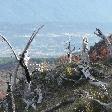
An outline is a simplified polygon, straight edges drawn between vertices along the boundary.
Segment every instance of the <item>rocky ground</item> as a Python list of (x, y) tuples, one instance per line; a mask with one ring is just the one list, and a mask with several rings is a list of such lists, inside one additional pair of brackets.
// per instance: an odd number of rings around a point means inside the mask
[[(32, 82), (29, 91), (29, 87), (24, 78), (19, 81), (17, 85), (17, 87), (15, 91), (13, 91), (14, 95), (16, 110), (16, 112), (27, 112), (25, 111), (32, 112), (112, 112), (112, 64), (111, 60), (99, 62), (97, 63), (91, 63), (90, 66), (90, 72), (95, 79), (102, 82), (106, 84), (106, 87), (103, 87), (91, 84), (89, 80), (85, 77), (83, 73), (79, 67), (76, 62), (70, 63), (59, 63), (56, 59), (53, 63), (49, 63), (41, 64), (45, 67), (41, 67), (42, 71), (37, 70), (36, 67), (36, 61), (34, 65), (34, 62), (30, 63), (30, 66), (33, 64), (33, 69), (29, 67), (31, 69), (32, 75), (31, 74)], [(9, 69), (4, 69), (0, 72), (2, 77), (1, 79), (5, 78), (4, 77), (3, 73), (7, 73), (12, 70), (11, 68)], [(0, 80), (0, 89), (4, 91), (4, 86), (6, 89), (6, 84), (4, 84), (3, 80)], [(6, 93), (1, 92), (0, 94), (1, 98), (5, 97)], [(3, 112), (3, 110), (0, 110), (0, 112)]]
[[(105, 89), (100, 86), (92, 85), (85, 77), (76, 63), (70, 63), (72, 64), (66, 63), (56, 63), (55, 67), (49, 70), (45, 70), (41, 72), (36, 70), (32, 74), (32, 78), (31, 89), (26, 96), (27, 91), (25, 91), (25, 83), (23, 80), (19, 81), (16, 92), (15, 93), (15, 97), (16, 111), (19, 112), (27, 111), (30, 112), (112, 112), (112, 66), (110, 62), (106, 63), (98, 62), (100, 63), (97, 63), (91, 64), (91, 68), (90, 72), (94, 77), (95, 79), (103, 82), (106, 83), (106, 89)], [(27, 101), (29, 102), (33, 100), (31, 99), (34, 99), (34, 103), (31, 104), (33, 105), (28, 105)], [(39, 103), (38, 100), (40, 97), (41, 101)], [(36, 93), (35, 90), (40, 90)], [(23, 97), (27, 98), (26, 99), (25, 101)]]

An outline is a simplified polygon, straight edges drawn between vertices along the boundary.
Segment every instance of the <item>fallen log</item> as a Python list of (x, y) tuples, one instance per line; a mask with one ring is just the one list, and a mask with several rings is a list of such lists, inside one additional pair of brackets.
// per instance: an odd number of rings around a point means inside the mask
[(106, 107), (107, 110), (110, 109), (112, 110), (112, 102), (110, 103), (104, 103), (96, 99), (93, 99), (93, 101), (95, 101), (99, 103), (101, 105), (105, 107)]

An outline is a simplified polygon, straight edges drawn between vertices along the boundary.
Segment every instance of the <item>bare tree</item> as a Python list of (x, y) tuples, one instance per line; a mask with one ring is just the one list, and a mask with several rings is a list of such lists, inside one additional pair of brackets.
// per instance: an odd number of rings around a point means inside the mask
[(70, 41), (70, 36), (69, 38), (69, 42), (68, 40), (66, 44), (68, 44), (66, 49), (67, 51), (67, 58), (69, 59), (69, 63), (73, 62), (72, 61), (72, 55), (75, 50), (75, 46), (73, 49)]
[(25, 55), (27, 52), (30, 46), (30, 45), (35, 37), (44, 26), (43, 24), (42, 26), (38, 28), (38, 29), (33, 32), (30, 38), (23, 51), (21, 54), (19, 59), (18, 62), (17, 66), (15, 70), (14, 81), (14, 89), (16, 84), (17, 72), (20, 65), (22, 65), (20, 66), (24, 69), (26, 78), (28, 83), (30, 83), (31, 82), (30, 73), (29, 73), (27, 65), (25, 63)]
[(82, 46), (82, 53), (81, 58), (83, 63), (85, 63), (89, 64), (89, 60), (88, 49), (88, 39), (86, 33), (83, 37)]
[(103, 39), (105, 42), (107, 46), (109, 53), (109, 55), (112, 59), (112, 45), (107, 36), (106, 36), (102, 33), (100, 29), (96, 28), (96, 31), (93, 33), (95, 34), (99, 37)]

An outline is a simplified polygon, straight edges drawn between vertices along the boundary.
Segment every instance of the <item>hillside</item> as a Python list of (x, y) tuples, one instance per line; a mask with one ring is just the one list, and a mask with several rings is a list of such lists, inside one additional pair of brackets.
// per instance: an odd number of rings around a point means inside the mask
[[(109, 60), (107, 48), (104, 41), (101, 41), (98, 43), (89, 50), (90, 59), (92, 63), (88, 64), (81, 63), (79, 57), (73, 54), (72, 62), (70, 63), (66, 56), (62, 56), (59, 58), (34, 58), (29, 60), (29, 64), (28, 67), (31, 74), (31, 84), (28, 84), (25, 78), (26, 77), (20, 77), (24, 75), (24, 70), (20, 68), (18, 73), (17, 75), (18, 81), (15, 90), (12, 91), (14, 96), (16, 112), (49, 112), (111, 112), (112, 110), (112, 68), (112, 64)], [(2, 77), (0, 78), (2, 79), (5, 78), (3, 74), (8, 75), (6, 74), (10, 72), (12, 73), (14, 69), (14, 65), (15, 61), (13, 60), (14, 63), (11, 63), (12, 60), (3, 58), (0, 62), (1, 72), (0, 71)], [(5, 100), (6, 92), (5, 94), (2, 90), (0, 93), (1, 100)], [(0, 106), (1, 111), (7, 107), (6, 102), (4, 102), (2, 106), (0, 102)], [(3, 81), (1, 79), (0, 83), (4, 85), (2, 89), (6, 88), (7, 87)]]
[[(96, 79), (103, 82), (107, 83), (109, 85), (106, 89), (106, 90), (100, 87), (93, 85), (92, 86), (86, 78), (85, 80), (85, 78), (80, 70), (77, 65), (78, 64), (73, 63), (71, 64), (59, 64), (55, 66), (55, 68), (49, 71), (45, 71), (41, 72), (37, 71), (33, 72), (32, 76), (32, 80), (31, 89), (32, 93), (31, 94), (26, 96), (26, 99), (29, 98), (31, 99), (35, 97), (31, 95), (35, 94), (36, 97), (36, 95), (40, 93), (33, 93), (33, 91), (41, 90), (42, 96), (41, 102), (36, 104), (36, 111), (35, 109), (35, 105), (29, 106), (25, 104), (29, 103), (25, 103), (22, 97), (23, 95), (25, 86), (22, 80), (18, 84), (18, 88), (15, 94), (17, 112), (21, 112), (28, 109), (28, 112), (82, 112), (80, 111), (87, 112), (111, 112), (112, 110), (111, 106), (112, 98), (112, 86), (111, 88), (112, 80), (112, 72), (111, 67), (101, 64), (95, 64), (91, 66), (94, 70), (94, 72), (91, 72), (95, 78)], [(37, 103), (38, 99), (39, 96), (38, 95), (36, 101)], [(23, 84), (24, 85), (24, 89), (23, 86)], [(74, 69), (75, 66), (75, 71)], [(28, 101), (30, 102), (31, 100)]]

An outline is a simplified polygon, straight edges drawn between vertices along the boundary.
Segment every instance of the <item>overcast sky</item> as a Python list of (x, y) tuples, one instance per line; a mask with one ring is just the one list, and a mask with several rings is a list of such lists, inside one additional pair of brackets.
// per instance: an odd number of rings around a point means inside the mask
[(0, 0), (0, 22), (15, 23), (29, 23), (46, 22), (85, 22), (112, 22), (112, 0)]

